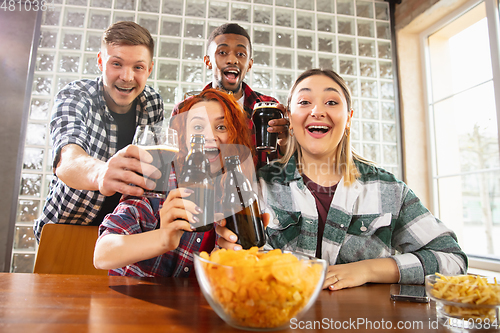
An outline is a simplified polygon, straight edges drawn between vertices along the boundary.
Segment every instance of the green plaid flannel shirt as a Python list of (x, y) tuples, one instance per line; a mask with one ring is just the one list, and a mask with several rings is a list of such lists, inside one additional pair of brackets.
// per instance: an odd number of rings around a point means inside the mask
[[(366, 259), (391, 257), (396, 261), (400, 274), (400, 284), (423, 284), (425, 275), (437, 272), (444, 274), (465, 274), (467, 267), (467, 257), (458, 245), (455, 234), (429, 212), (407, 185), (382, 169), (356, 161), (356, 166), (362, 175), (350, 187), (345, 186), (343, 179), (339, 182), (329, 209), (322, 242), (322, 256), (330, 265), (354, 262)], [(267, 247), (300, 252), (314, 256), (316, 251), (318, 214), (314, 197), (305, 185), (303, 180), (296, 168), (295, 157), (286, 164), (272, 163), (260, 169), (258, 173), (262, 195), (263, 211), (271, 214), (271, 220), (266, 230), (267, 236)]]

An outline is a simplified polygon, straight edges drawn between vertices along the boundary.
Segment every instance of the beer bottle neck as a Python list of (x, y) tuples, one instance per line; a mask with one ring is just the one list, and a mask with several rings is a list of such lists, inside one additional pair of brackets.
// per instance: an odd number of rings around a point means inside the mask
[(186, 175), (193, 172), (200, 172), (209, 176), (211, 175), (210, 168), (210, 163), (205, 154), (204, 149), (204, 145), (197, 143), (191, 143), (191, 148), (186, 157), (186, 163), (184, 167)]
[(190, 151), (191, 153), (196, 152), (204, 152), (204, 145), (201, 143), (191, 143), (191, 147)]
[(242, 174), (242, 170), (240, 165), (239, 164), (237, 165), (232, 166), (232, 169), (235, 174), (237, 173)]

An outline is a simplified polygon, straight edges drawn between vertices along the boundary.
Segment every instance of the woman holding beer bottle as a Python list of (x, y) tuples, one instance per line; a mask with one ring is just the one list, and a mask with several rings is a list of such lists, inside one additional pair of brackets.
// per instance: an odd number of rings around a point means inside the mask
[[(165, 199), (141, 197), (124, 197), (113, 213), (107, 216), (101, 224), (94, 254), (94, 265), (100, 269), (108, 269), (110, 275), (151, 276), (189, 276), (193, 268), (192, 251), (209, 251), (215, 246), (215, 231), (193, 232), (193, 225), (200, 221), (196, 216), (203, 212), (190, 198), (194, 191), (181, 187), (170, 190)], [(183, 173), (185, 167), (183, 160), (189, 150), (192, 134), (202, 135), (211, 174), (217, 174), (221, 168), (221, 145), (234, 144), (248, 147), (247, 152), (251, 152), (253, 145), (245, 114), (241, 110), (237, 102), (232, 96), (215, 89), (207, 89), (184, 104), (178, 116), (172, 120), (172, 127), (177, 128), (180, 144), (179, 163), (175, 163), (177, 178)]]
[[(261, 204), (272, 215), (266, 229), (267, 247), (300, 252), (325, 259), (330, 264), (324, 286), (333, 290), (373, 283), (424, 284), (424, 275), (438, 272), (445, 274), (465, 274), (467, 265), (467, 258), (457, 243), (455, 234), (428, 211), (412, 191), (402, 182), (389, 173), (353, 152), (350, 143), (350, 129), (353, 112), (350, 92), (344, 80), (331, 70), (312, 69), (301, 74), (294, 83), (288, 98), (289, 138), (286, 154), (280, 160), (264, 167), (258, 171), (262, 194)], [(234, 249), (233, 234), (226, 228), (218, 225), (219, 246)]]

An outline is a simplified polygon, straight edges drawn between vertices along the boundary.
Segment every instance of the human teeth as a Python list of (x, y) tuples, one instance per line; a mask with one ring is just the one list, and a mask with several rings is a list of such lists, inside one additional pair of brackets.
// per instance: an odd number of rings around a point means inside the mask
[(308, 129), (313, 129), (311, 130), (318, 129), (327, 130), (330, 128), (327, 126), (309, 126)]
[(204, 148), (205, 152), (218, 152), (218, 148)]

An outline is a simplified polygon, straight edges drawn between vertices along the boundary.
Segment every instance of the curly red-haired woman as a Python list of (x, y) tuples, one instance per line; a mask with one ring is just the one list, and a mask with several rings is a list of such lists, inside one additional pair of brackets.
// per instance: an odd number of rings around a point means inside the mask
[[(195, 223), (199, 209), (193, 202), (189, 201), (190, 191), (182, 188), (177, 188), (168, 192), (167, 199), (135, 197), (124, 198), (112, 214), (107, 215), (100, 227), (100, 235), (96, 245), (94, 256), (94, 265), (100, 269), (108, 269), (110, 275), (149, 276), (176, 276), (187, 277), (193, 269), (192, 252), (212, 249), (215, 244), (215, 231), (200, 233), (192, 232), (191, 223)], [(180, 109), (180, 113), (171, 119), (171, 126), (177, 130), (179, 139), (179, 156), (178, 161), (182, 161), (187, 152), (191, 134), (202, 133), (205, 137), (205, 147), (210, 162), (210, 169), (213, 174), (220, 173), (222, 157), (227, 154), (235, 154), (234, 149), (223, 149), (229, 147), (247, 147), (243, 150), (238, 148), (236, 153), (247, 155), (239, 158), (251, 157), (253, 146), (246, 116), (232, 96), (216, 89), (208, 89), (187, 101)], [(180, 174), (183, 163), (175, 163), (176, 175)]]

